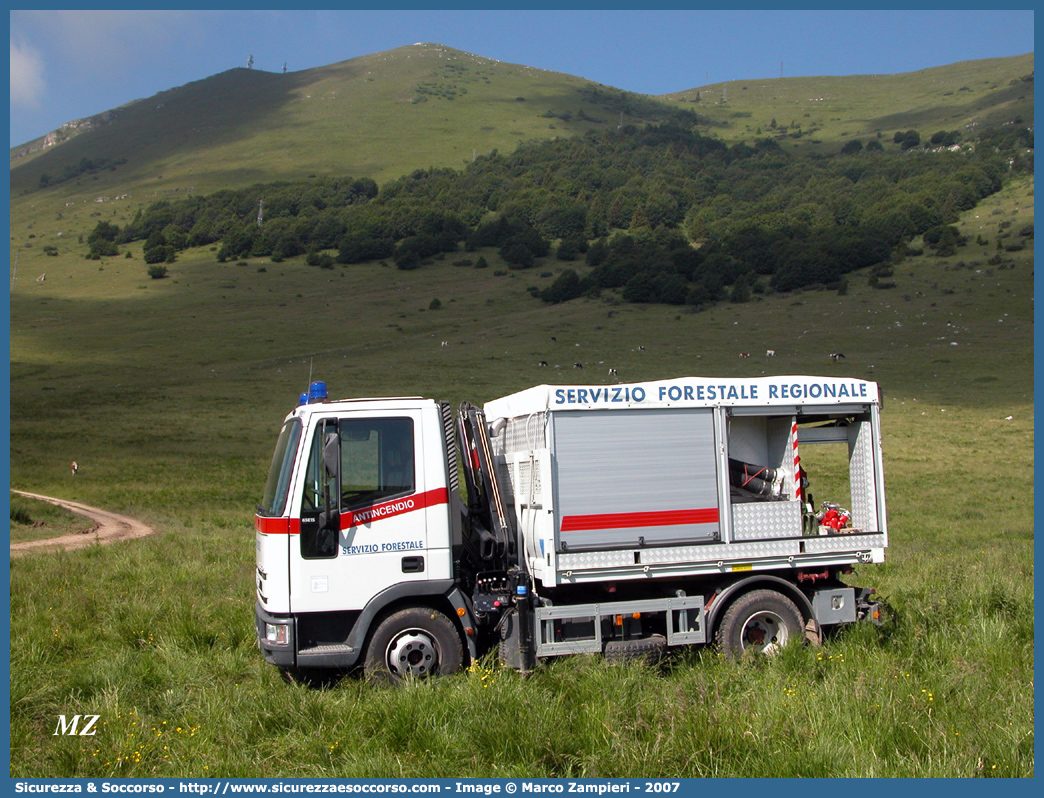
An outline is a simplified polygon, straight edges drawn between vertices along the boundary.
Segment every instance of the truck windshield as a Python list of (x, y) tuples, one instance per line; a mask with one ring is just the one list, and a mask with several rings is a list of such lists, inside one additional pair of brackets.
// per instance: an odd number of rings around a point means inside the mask
[(257, 508), (258, 514), (264, 517), (278, 517), (283, 515), (288, 495), (288, 488), (302, 433), (302, 425), (299, 419), (293, 418), (286, 422), (280, 434), (273, 456), (261, 504)]

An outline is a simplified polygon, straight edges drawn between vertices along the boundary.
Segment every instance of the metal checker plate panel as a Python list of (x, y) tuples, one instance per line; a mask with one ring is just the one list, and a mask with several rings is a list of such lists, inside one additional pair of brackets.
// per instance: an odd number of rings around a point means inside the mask
[(850, 471), (851, 493), (851, 508), (854, 526), (874, 529), (879, 527), (876, 510), (876, 490), (873, 466), (873, 444), (870, 422), (862, 422), (850, 431), (850, 435), (855, 435), (851, 444)]
[(745, 502), (732, 505), (733, 528), (732, 535), (734, 541), (747, 541), (794, 537), (800, 536), (802, 532), (801, 503), (797, 501), (775, 502)]
[(646, 549), (633, 549), (565, 554), (558, 554), (558, 571), (607, 568), (635, 567), (633, 551), (641, 551), (641, 565), (681, 564), (688, 563), (704, 564), (721, 560), (725, 562), (761, 558), (795, 556), (800, 554), (800, 541), (796, 540), (753, 542), (729, 545), (723, 544), (716, 545)]
[(882, 548), (885, 542), (882, 534), (851, 535), (836, 535), (805, 538), (805, 551), (810, 554), (829, 553), (844, 551), (863, 551), (873, 548)]

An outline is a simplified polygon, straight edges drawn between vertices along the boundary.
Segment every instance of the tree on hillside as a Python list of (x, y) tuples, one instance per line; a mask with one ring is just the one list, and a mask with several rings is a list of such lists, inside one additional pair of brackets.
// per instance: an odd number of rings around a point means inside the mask
[(960, 131), (955, 130), (953, 131), (938, 131), (930, 137), (930, 142), (932, 146), (945, 147), (950, 147), (954, 145), (959, 141), (961, 136)]
[(745, 303), (750, 301), (752, 291), (750, 281), (747, 275), (740, 275), (733, 284), (729, 297), (729, 301), (734, 304)]
[(145, 264), (155, 264), (174, 261), (176, 256), (176, 249), (168, 243), (166, 237), (160, 230), (151, 234), (144, 244), (143, 253)]
[(939, 256), (949, 256), (955, 254), (956, 247), (964, 245), (965, 240), (960, 234), (958, 228), (952, 225), (938, 225), (924, 232), (923, 237), (925, 244), (934, 249)]
[(907, 150), (920, 145), (920, 134), (915, 130), (909, 130), (896, 132), (893, 137), (893, 143), (899, 144), (902, 150)]
[(564, 261), (574, 261), (579, 257), (580, 251), (580, 246), (577, 240), (569, 238), (565, 238), (560, 241), (556, 251), (556, 259)]
[(584, 290), (578, 274), (573, 269), (568, 269), (561, 274), (550, 286), (539, 293), (540, 298), (549, 303), (556, 304), (574, 299), (580, 296)]
[[(898, 245), (952, 219), (998, 189), (1014, 163), (1020, 170), (1032, 162), (1032, 137), (1011, 130), (993, 144), (958, 154), (935, 152), (911, 159), (896, 150), (921, 140), (917, 131), (900, 131), (893, 140), (900, 146), (886, 152), (876, 138), (860, 150), (858, 141), (849, 141), (843, 154), (808, 158), (784, 151), (770, 138), (731, 147), (679, 123), (605, 129), (584, 136), (524, 145), (511, 154), (480, 155), (462, 169), (420, 169), (382, 186), (349, 178), (323, 178), (230, 190), (155, 203), (142, 211), (118, 235), (119, 242), (163, 237), (147, 248), (199, 246), (220, 240), (218, 260), (268, 254), (275, 260), (335, 250), (338, 263), (394, 258), (399, 268), (439, 267), (436, 255), (464, 246), (467, 251), (496, 250), (511, 269), (527, 268), (550, 253), (550, 240), (559, 240), (558, 258), (575, 258), (585, 251), (590, 274), (581, 281), (593, 291), (613, 291), (625, 299), (647, 302), (688, 302), (698, 307), (743, 293), (742, 275), (751, 291), (766, 284), (777, 290), (836, 285), (849, 271), (890, 259)], [(576, 284), (563, 275), (564, 282), (549, 297), (576, 291)], [(257, 207), (263, 195), (266, 213), (264, 226), (257, 225)]]
[(88, 236), (87, 241), (89, 249), (87, 257), (93, 260), (118, 255), (118, 249), (116, 241), (120, 233), (119, 226), (106, 221), (100, 221)]

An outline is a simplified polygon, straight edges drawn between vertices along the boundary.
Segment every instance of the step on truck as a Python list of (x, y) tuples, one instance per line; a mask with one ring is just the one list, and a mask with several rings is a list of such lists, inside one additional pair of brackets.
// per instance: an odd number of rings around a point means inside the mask
[[(256, 628), (265, 660), (287, 670), (362, 668), (368, 674), (390, 681), (456, 671), (497, 646), (502, 664), (526, 673), (547, 657), (581, 653), (654, 658), (675, 647), (716, 644), (729, 659), (753, 652), (771, 653), (793, 640), (820, 642), (825, 629), (881, 616), (872, 591), (844, 580), (858, 565), (883, 562), (887, 539), (878, 384), (838, 377), (776, 376), (747, 379), (688, 378), (599, 386), (538, 386), (474, 407), (415, 397), (329, 400), (324, 383), (313, 383), (283, 423), (256, 518)], [(830, 495), (817, 509), (812, 493), (819, 479)]]

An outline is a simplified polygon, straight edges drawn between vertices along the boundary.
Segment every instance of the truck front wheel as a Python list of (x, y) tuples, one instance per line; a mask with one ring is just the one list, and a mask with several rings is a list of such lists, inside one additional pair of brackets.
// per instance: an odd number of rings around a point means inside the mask
[(772, 590), (760, 589), (741, 595), (727, 610), (718, 629), (717, 639), (719, 647), (728, 659), (737, 659), (749, 653), (772, 654), (777, 652), (791, 640), (803, 640), (803, 624), (801, 614), (794, 602), (782, 594)]
[(410, 607), (390, 614), (377, 625), (366, 651), (364, 671), (369, 678), (395, 683), (409, 677), (422, 678), (432, 675), (454, 673), (462, 667), (463, 651), (460, 638), (452, 622), (442, 613), (427, 607)]

